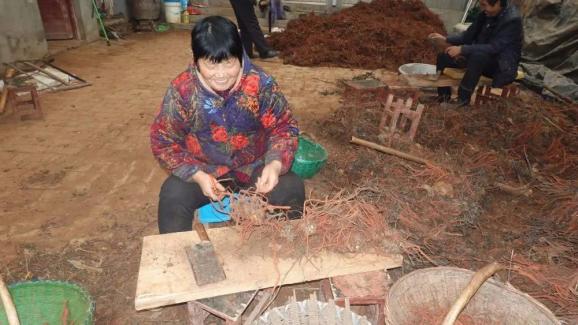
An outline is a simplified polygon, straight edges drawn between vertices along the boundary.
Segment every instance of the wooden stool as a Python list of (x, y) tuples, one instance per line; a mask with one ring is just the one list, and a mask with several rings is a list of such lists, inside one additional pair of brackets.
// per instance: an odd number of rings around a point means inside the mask
[(364, 306), (369, 307), (369, 311), (367, 315), (368, 320), (373, 324), (385, 324), (385, 318), (384, 309), (388, 292), (392, 282), (390, 277), (387, 271), (373, 271), (330, 278), (321, 281), (321, 290), (324, 296), (325, 300), (334, 300), (335, 304), (344, 308), (346, 298), (351, 306)]
[(489, 85), (483, 85), (479, 86), (476, 92), (476, 95), (474, 103), (477, 106), (499, 98), (508, 98), (513, 97), (518, 95), (520, 91), (516, 84), (510, 84), (500, 88), (493, 88)]
[[(33, 110), (32, 114), (23, 115), (21, 118), (24, 120), (31, 119), (43, 119), (43, 112), (41, 106), (37, 89), (33, 86), (25, 85), (27, 86), (8, 86), (8, 105), (12, 105), (15, 111), (19, 106), (23, 105), (32, 104)], [(25, 96), (29, 96), (29, 99), (21, 99)], [(18, 95), (22, 93), (25, 93), (25, 95)]]
[(391, 145), (394, 137), (398, 137), (400, 140), (413, 141), (424, 109), (425, 108), (423, 104), (418, 104), (413, 110), (414, 98), (407, 98), (404, 104), (403, 99), (398, 99), (394, 104), (394, 97), (391, 93), (383, 104), (383, 113), (378, 130), (384, 130), (388, 138), (388, 145)]

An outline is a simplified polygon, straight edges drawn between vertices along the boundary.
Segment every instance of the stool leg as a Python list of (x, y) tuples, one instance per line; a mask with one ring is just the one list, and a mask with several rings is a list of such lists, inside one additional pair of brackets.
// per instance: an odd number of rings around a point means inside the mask
[(35, 109), (37, 116), (41, 118), (43, 117), (43, 112), (39, 98), (38, 92), (36, 88), (33, 88), (31, 91), (31, 95), (34, 109)]
[(424, 109), (424, 105), (422, 104), (418, 104), (417, 108), (414, 114), (413, 114), (411, 126), (408, 135), (410, 141), (413, 141), (415, 137), (421, 118)]
[(474, 104), (477, 106), (479, 106), (481, 104), (482, 100), (483, 86), (479, 86), (477, 89), (476, 94), (476, 96)]

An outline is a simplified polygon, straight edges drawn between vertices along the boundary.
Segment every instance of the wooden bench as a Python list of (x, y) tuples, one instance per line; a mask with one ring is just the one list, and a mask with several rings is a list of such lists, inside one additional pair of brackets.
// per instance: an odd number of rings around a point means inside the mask
[[(403, 77), (411, 87), (420, 88), (455, 87), (459, 87), (462, 78), (465, 72), (465, 69), (450, 68), (445, 68), (442, 74), (438, 77), (426, 75), (403, 75)], [(516, 96), (519, 94), (519, 88), (515, 82), (507, 85), (501, 88), (492, 88), (492, 79), (484, 76), (482, 76), (474, 93), (474, 104), (477, 105), (493, 100), (501, 98), (506, 98)], [(524, 79), (524, 73), (518, 70), (518, 74), (516, 80)]]

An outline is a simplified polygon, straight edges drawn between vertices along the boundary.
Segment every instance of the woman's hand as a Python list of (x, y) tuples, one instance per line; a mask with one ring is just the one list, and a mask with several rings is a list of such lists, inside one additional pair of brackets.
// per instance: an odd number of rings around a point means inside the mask
[(277, 160), (273, 160), (264, 167), (261, 176), (257, 178), (256, 187), (256, 191), (260, 193), (264, 193), (265, 194), (270, 192), (278, 183), (279, 177), (282, 167), (281, 162)]
[(200, 170), (192, 176), (193, 181), (195, 181), (200, 187), (204, 195), (210, 199), (214, 201), (218, 201), (222, 197), (221, 193), (225, 191), (225, 188), (217, 181), (215, 177)]

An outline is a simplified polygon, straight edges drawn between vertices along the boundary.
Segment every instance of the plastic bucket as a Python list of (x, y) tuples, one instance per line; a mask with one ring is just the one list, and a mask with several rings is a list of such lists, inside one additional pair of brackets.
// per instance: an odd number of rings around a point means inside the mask
[(164, 2), (165, 16), (167, 22), (170, 23), (180, 23), (181, 21), (181, 6), (180, 2)]
[(328, 157), (327, 152), (323, 146), (310, 139), (303, 135), (299, 135), (299, 139), (298, 148), (294, 158), (291, 170), (296, 174), (302, 178), (307, 179), (312, 177), (323, 167), (326, 162)]

